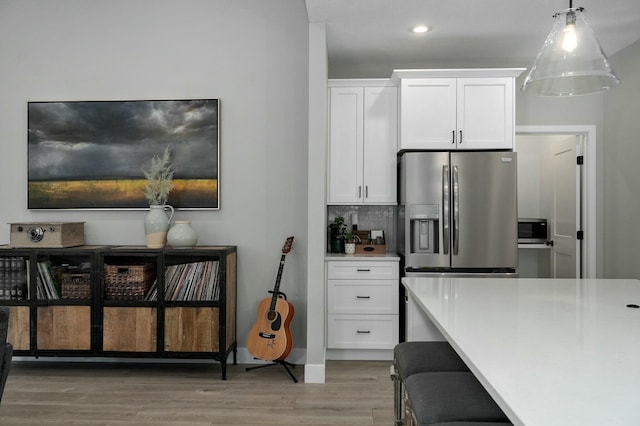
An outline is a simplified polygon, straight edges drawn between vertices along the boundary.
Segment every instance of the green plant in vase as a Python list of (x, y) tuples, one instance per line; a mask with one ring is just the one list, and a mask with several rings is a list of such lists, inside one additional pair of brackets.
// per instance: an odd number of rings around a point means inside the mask
[[(166, 244), (166, 238), (169, 227), (174, 214), (174, 208), (167, 204), (169, 194), (173, 188), (173, 179), (174, 169), (171, 159), (171, 154), (167, 146), (162, 157), (154, 155), (152, 159), (149, 168), (143, 170), (144, 175), (147, 180), (144, 191), (145, 197), (149, 203), (150, 209), (145, 218), (145, 234), (147, 242), (147, 246), (151, 248), (163, 248)], [(167, 208), (170, 212), (169, 217), (166, 212)]]
[(173, 188), (173, 180), (174, 168), (171, 159), (171, 155), (168, 147), (166, 147), (162, 158), (155, 155), (152, 157), (150, 167), (142, 170), (146, 179), (147, 179), (144, 192), (146, 198), (150, 205), (163, 205), (167, 204), (169, 194)]
[(344, 240), (345, 236), (346, 228), (344, 217), (340, 216), (336, 216), (333, 222), (328, 225), (329, 232), (330, 248), (330, 253), (344, 253)]

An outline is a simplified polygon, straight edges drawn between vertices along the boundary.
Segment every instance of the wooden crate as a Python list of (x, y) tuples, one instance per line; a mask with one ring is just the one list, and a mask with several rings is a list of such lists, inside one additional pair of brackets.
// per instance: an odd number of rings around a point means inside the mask
[(103, 326), (103, 351), (140, 352), (157, 352), (157, 309), (149, 307), (104, 307)]
[(43, 306), (37, 308), (37, 350), (87, 350), (91, 349), (91, 306)]
[(205, 307), (167, 307), (165, 310), (165, 337), (164, 350), (170, 352), (218, 352), (219, 348), (218, 336), (219, 330), (219, 308)]
[(378, 256), (386, 254), (386, 244), (356, 244), (355, 248), (356, 248), (355, 254), (361, 256), (372, 255)]
[(30, 310), (29, 306), (11, 306), (10, 309), (9, 325), (7, 341), (13, 345), (14, 350), (30, 350)]

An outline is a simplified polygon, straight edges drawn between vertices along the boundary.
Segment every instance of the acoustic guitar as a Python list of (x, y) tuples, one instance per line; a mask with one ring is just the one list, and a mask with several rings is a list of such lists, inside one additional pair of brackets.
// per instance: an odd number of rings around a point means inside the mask
[(270, 361), (283, 360), (289, 355), (293, 346), (291, 332), (289, 327), (294, 315), (294, 307), (286, 299), (279, 289), (286, 256), (291, 250), (295, 238), (292, 236), (287, 238), (282, 250), (279, 268), (274, 288), (272, 292), (272, 297), (263, 299), (258, 306), (257, 320), (249, 333), (247, 340), (247, 349), (254, 358)]

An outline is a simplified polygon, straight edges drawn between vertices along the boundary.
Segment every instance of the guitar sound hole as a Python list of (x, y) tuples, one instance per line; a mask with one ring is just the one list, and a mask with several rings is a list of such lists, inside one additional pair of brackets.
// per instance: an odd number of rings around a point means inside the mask
[(276, 331), (280, 330), (280, 329), (282, 325), (282, 319), (280, 314), (276, 311), (269, 311), (266, 316), (271, 326), (271, 330)]

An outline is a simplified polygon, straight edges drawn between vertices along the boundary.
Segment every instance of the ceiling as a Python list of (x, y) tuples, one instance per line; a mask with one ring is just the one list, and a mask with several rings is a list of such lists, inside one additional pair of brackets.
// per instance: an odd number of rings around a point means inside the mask
[[(552, 15), (569, 7), (569, 0), (310, 0), (306, 0), (309, 22), (325, 22), (326, 26), (330, 77), (389, 77), (392, 70), (398, 68), (425, 68), (530, 66), (554, 22)], [(573, 7), (585, 7), (585, 16), (595, 32), (605, 53), (611, 55), (640, 39), (640, 0), (575, 0)], [(427, 24), (432, 30), (421, 35), (412, 33), (411, 28), (417, 24)]]

